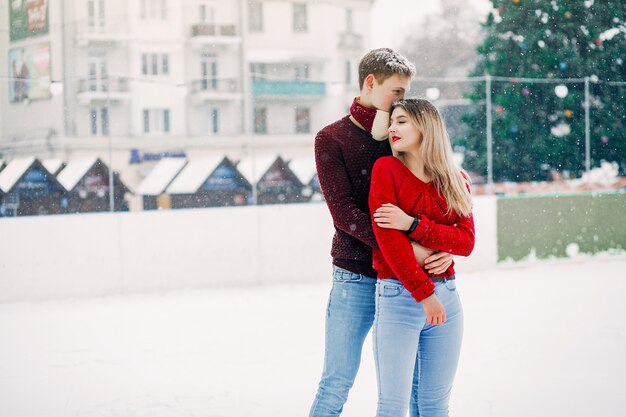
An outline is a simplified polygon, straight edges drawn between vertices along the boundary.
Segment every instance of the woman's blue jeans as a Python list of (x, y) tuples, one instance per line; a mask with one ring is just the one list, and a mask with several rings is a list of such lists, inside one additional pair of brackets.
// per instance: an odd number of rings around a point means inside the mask
[(454, 280), (435, 283), (435, 293), (446, 309), (446, 320), (443, 325), (435, 326), (426, 324), (422, 304), (417, 302), (397, 279), (382, 279), (377, 282), (376, 291), (376, 310), (373, 334), (373, 340), (379, 392), (377, 417), (405, 417), (410, 404), (411, 417), (441, 417), (448, 416), (448, 404), (460, 353), (463, 329), (463, 312)]
[(333, 267), (333, 285), (329, 298), (326, 315), (325, 356), (323, 372), (317, 393), (309, 414), (310, 417), (332, 417), (339, 416), (347, 399), (349, 391), (353, 385), (360, 363), (363, 343), (374, 321), (375, 309), (375, 290), (377, 279), (356, 273), (337, 267)]

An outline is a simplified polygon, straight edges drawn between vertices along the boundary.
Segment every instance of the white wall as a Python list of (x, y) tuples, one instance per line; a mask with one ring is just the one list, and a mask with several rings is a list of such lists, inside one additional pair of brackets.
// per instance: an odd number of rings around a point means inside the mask
[[(194, 287), (245, 286), (283, 282), (330, 280), (330, 247), (333, 230), (331, 219), (325, 203), (308, 204), (164, 211), (115, 214), (94, 214), (0, 219), (0, 302), (7, 302), (155, 291)], [(475, 203), (477, 238), (476, 247), (469, 259), (457, 257), (457, 272), (486, 268), (496, 264), (495, 198), (477, 197)]]

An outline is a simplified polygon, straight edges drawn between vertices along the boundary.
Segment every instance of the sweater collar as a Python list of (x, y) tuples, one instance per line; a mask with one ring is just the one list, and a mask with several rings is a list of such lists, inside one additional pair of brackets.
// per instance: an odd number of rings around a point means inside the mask
[(352, 104), (350, 108), (350, 114), (366, 131), (371, 132), (375, 117), (377, 112), (376, 108), (370, 108), (366, 107), (360, 103), (360, 97), (355, 97)]

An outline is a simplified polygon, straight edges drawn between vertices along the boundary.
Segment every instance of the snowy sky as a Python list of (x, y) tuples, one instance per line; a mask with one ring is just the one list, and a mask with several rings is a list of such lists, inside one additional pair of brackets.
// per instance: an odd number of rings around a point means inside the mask
[[(372, 8), (371, 19), (372, 48), (381, 47), (398, 47), (398, 44), (407, 32), (413, 30), (417, 26), (414, 24), (427, 15), (438, 11), (442, 0), (375, 0), (374, 4)], [(468, 0), (484, 16), (492, 5), (488, 0)]]

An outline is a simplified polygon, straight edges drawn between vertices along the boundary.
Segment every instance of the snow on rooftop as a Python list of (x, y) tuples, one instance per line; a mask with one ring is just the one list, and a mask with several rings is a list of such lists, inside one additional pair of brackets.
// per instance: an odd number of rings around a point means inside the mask
[(35, 161), (35, 157), (28, 157), (26, 158), (18, 158), (11, 161), (0, 173), (0, 188), (4, 193), (8, 193), (12, 189), (15, 184)]
[(193, 194), (197, 192), (202, 185), (216, 168), (223, 159), (223, 157), (200, 158), (192, 160), (185, 166), (176, 178), (167, 189), (167, 194)]
[(136, 191), (138, 195), (152, 195), (154, 196), (162, 194), (168, 186), (186, 164), (187, 160), (183, 158), (162, 158), (138, 186)]
[(292, 171), (304, 185), (308, 184), (315, 175), (317, 173), (316, 169), (315, 160), (313, 156), (307, 156), (303, 157), (292, 158), (289, 162), (289, 167)]
[(279, 155), (259, 155), (261, 156), (249, 157), (241, 160), (237, 166), (239, 171), (246, 179), (254, 184), (258, 182), (277, 159)]
[(57, 179), (62, 186), (68, 191), (72, 191), (78, 183), (93, 166), (96, 162), (98, 158), (92, 157), (87, 158), (83, 158), (70, 161), (64, 169), (58, 174)]
[(62, 168), (63, 164), (63, 160), (59, 159), (46, 159), (41, 161), (43, 165), (50, 173), (54, 175), (55, 174)]

